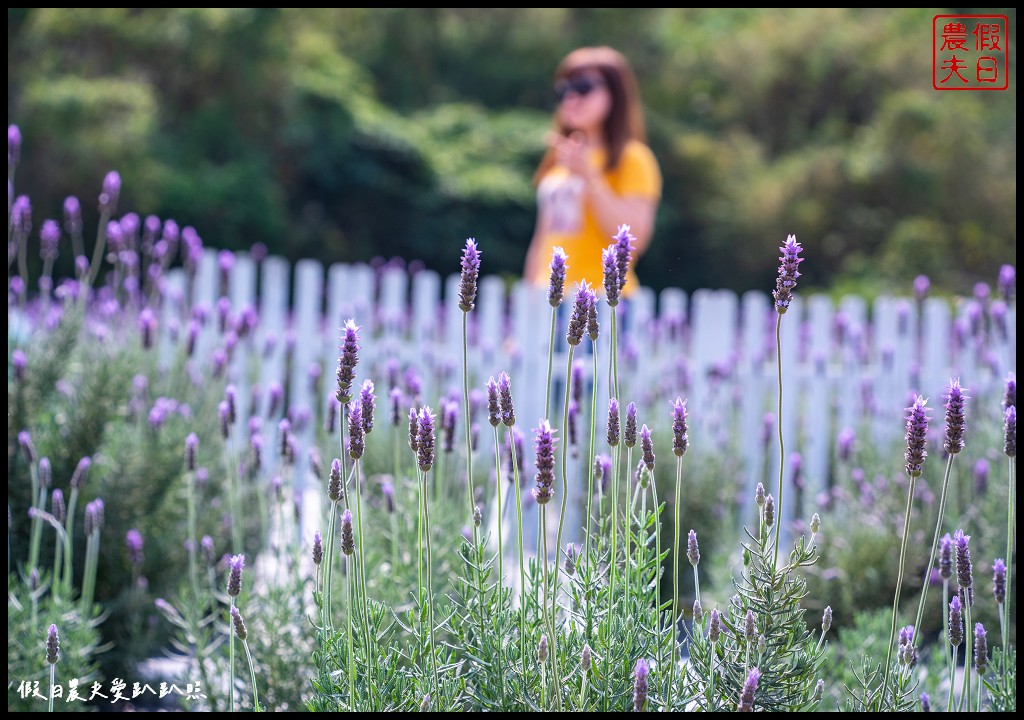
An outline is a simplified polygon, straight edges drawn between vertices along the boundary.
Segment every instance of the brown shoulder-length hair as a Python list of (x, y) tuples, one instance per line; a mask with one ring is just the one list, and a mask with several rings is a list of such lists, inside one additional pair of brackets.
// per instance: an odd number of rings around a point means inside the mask
[[(558, 65), (554, 77), (555, 83), (579, 74), (585, 70), (597, 70), (603, 78), (612, 96), (611, 110), (604, 123), (603, 131), (607, 148), (605, 170), (611, 170), (617, 167), (627, 142), (632, 139), (646, 141), (646, 135), (638, 85), (635, 75), (627, 59), (619, 51), (607, 46), (579, 48), (569, 53)], [(534, 176), (534, 183), (538, 182), (555, 163), (554, 151), (550, 147), (543, 157)], [(564, 137), (570, 133), (558, 120), (557, 109), (553, 121), (554, 129)]]

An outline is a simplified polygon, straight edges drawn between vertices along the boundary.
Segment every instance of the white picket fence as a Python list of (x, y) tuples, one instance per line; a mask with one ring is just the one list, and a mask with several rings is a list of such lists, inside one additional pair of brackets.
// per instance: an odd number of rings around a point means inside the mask
[[(794, 302), (781, 323), (782, 382), (785, 389), (782, 425), (787, 454), (800, 452), (808, 498), (824, 489), (839, 429), (867, 426), (876, 442), (893, 442), (903, 438), (905, 410), (914, 392), (928, 397), (938, 424), (949, 380), (957, 376), (974, 397), (998, 394), (1008, 372), (1016, 370), (1015, 302), (1008, 307), (1003, 326), (993, 325), (980, 301), (970, 297), (956, 303), (934, 298), (919, 304), (911, 297), (881, 297), (872, 304), (852, 295), (834, 303), (828, 296), (802, 293), (798, 287)], [(450, 392), (461, 399), (464, 313), (458, 308), (459, 275), (388, 268), (379, 273), (367, 265), (299, 261), (293, 269), (283, 258), (269, 257), (258, 263), (239, 253), (230, 272), (227, 293), (234, 314), (251, 304), (260, 313), (255, 342), (237, 345), (228, 372), (244, 398), (255, 381), (265, 394), (272, 381), (288, 382), (287, 412), (316, 416), (333, 387), (342, 325), (350, 318), (358, 325), (361, 348), (357, 382), (369, 376), (376, 384), (380, 412), (387, 413), (386, 362), (415, 368), (423, 383), (423, 399), (429, 405)], [(773, 489), (779, 468), (778, 443), (760, 441), (766, 413), (777, 413), (776, 315), (768, 289), (737, 294), (729, 291), (667, 289), (659, 293), (644, 287), (633, 297), (619, 337), (620, 403), (636, 402), (656, 438), (669, 439), (672, 403), (678, 395), (688, 401), (690, 452), (721, 452), (736, 446), (742, 454), (743, 484), (752, 493), (758, 481)], [(483, 392), (486, 380), (504, 371), (511, 377), (518, 421), (532, 453), (532, 431), (544, 413), (551, 311), (545, 291), (485, 275), (480, 279), (477, 306), (468, 316), (470, 387)], [(170, 273), (168, 299), (190, 292), (192, 304), (204, 304), (215, 315), (220, 293), (217, 252), (207, 249), (192, 288), (180, 270)], [(603, 447), (610, 337), (609, 308), (602, 301), (598, 393), (598, 447)], [(318, 518), (322, 484), (299, 472), (307, 512)], [(555, 379), (566, 377), (565, 316), (556, 329)], [(218, 341), (217, 322), (206, 323), (198, 352), (208, 354)], [(480, 458), (489, 458), (493, 442), (485, 419), (480, 417)], [(180, 311), (175, 302), (164, 303), (164, 337)], [(590, 377), (589, 339), (575, 352)], [(318, 364), (323, 391), (315, 397), (309, 369)], [(262, 355), (256, 381), (246, 374), (256, 351)], [(310, 423), (299, 436), (305, 446), (313, 441), (314, 429)], [(742, 442), (726, 445), (738, 421)], [(269, 448), (277, 427), (263, 427)], [(985, 340), (976, 326), (979, 316), (988, 326)], [(792, 466), (786, 462), (785, 482), (791, 482)], [(567, 288), (566, 311), (574, 294)], [(244, 433), (245, 417), (235, 426)], [(561, 426), (561, 411), (551, 424)]]

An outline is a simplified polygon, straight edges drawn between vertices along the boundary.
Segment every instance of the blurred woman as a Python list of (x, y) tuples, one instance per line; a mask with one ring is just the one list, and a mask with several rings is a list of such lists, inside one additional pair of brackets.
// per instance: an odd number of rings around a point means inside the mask
[[(570, 52), (556, 68), (554, 88), (557, 104), (546, 152), (534, 176), (538, 200), (536, 227), (527, 255), (524, 276), (527, 282), (545, 287), (549, 280), (553, 248), (560, 247), (567, 253), (566, 292), (571, 294), (576, 282), (587, 280), (595, 291), (602, 292), (602, 253), (622, 225), (628, 225), (634, 240), (633, 263), (650, 245), (663, 181), (656, 158), (646, 144), (642, 107), (635, 75), (624, 55), (609, 47), (583, 47)], [(631, 264), (622, 295), (627, 297), (638, 289), (638, 280)]]

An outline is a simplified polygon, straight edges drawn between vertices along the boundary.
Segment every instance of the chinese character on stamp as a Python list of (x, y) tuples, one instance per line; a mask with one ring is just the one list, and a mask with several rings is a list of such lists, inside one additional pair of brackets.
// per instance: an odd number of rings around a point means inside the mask
[(961, 15), (937, 15), (933, 17), (933, 88), (937, 90), (1006, 90), (1009, 86), (1008, 46), (1009, 42), (1009, 19), (1004, 15), (965, 14)]

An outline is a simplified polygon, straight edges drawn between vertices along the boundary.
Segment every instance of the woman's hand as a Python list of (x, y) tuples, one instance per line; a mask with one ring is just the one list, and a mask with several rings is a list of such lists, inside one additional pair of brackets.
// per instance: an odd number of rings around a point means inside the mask
[(585, 135), (580, 132), (576, 132), (567, 137), (554, 133), (549, 136), (548, 142), (555, 152), (556, 163), (564, 167), (571, 173), (588, 181), (595, 175), (595, 171), (590, 161), (591, 148), (586, 141)]

